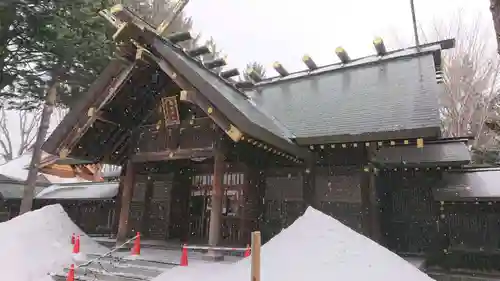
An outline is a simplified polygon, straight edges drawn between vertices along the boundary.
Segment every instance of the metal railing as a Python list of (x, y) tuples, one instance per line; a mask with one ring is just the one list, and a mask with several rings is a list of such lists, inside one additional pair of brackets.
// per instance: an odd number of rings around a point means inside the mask
[[(102, 254), (92, 259), (80, 264), (75, 264), (74, 269), (75, 271), (80, 268), (84, 268), (84, 275), (88, 274), (87, 270), (89, 270), (88, 267), (93, 264), (98, 264), (102, 270), (106, 271), (104, 272), (110, 272), (104, 268), (101, 263), (101, 260), (107, 257), (111, 257), (113, 258), (112, 254), (122, 249), (128, 244), (136, 240), (139, 236), (140, 235), (135, 235), (135, 236), (129, 239), (122, 244), (116, 247), (115, 247), (109, 251)], [(91, 274), (94, 275), (94, 280), (97, 280), (97, 276), (96, 272), (90, 271)], [(61, 274), (54, 273), (50, 273), (48, 274), (52, 276), (56, 275), (56, 276)], [(120, 274), (113, 274), (111, 275), (121, 276)], [(69, 268), (65, 268), (65, 270), (69, 270)], [(124, 277), (129, 277), (127, 276), (122, 276)]]
[(115, 247), (109, 251), (97, 257), (79, 265), (77, 265), (76, 264), (75, 269), (83, 267), (86, 267), (92, 264), (93, 263), (97, 262), (102, 259), (112, 255), (114, 253), (121, 249), (123, 249), (125, 246), (133, 241), (135, 241), (139, 236), (140, 235), (135, 235), (135, 236), (131, 238), (122, 244), (117, 247)]

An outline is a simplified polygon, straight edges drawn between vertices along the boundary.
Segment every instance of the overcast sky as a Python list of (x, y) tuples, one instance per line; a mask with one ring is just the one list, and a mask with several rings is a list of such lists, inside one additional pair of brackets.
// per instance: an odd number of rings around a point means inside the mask
[[(305, 68), (300, 59), (306, 52), (320, 65), (336, 62), (335, 47), (343, 46), (352, 58), (373, 54), (372, 41), (376, 35), (383, 37), (388, 49), (398, 48), (402, 44), (413, 44), (413, 33), (409, 0), (341, 0), (218, 0), (191, 0), (184, 11), (193, 18), (195, 32), (201, 32), (204, 38), (212, 36), (228, 57), (229, 64), (234, 67), (242, 68), (250, 61), (257, 61), (269, 68), (269, 75), (276, 75), (271, 67), (274, 61), (279, 61), (289, 70), (299, 70)], [(486, 28), (489, 28), (493, 38), (492, 19), (489, 10), (489, 0), (414, 0), (417, 19), (423, 30), (430, 30), (436, 21), (449, 22), (458, 12), (469, 21), (481, 17)]]
[[(274, 61), (280, 61), (289, 71), (305, 69), (300, 57), (308, 53), (319, 65), (331, 64), (337, 61), (334, 51), (336, 47), (343, 46), (353, 58), (373, 54), (372, 41), (376, 35), (383, 37), (388, 49), (406, 47), (413, 43), (413, 35), (409, 0), (353, 0), (349, 1), (329, 0), (191, 0), (185, 11), (193, 19), (195, 32), (201, 32), (204, 38), (213, 37), (219, 46), (228, 57), (229, 66), (242, 69), (248, 62), (257, 61), (268, 67), (268, 76), (276, 76), (271, 67)], [(494, 39), (491, 15), (489, 11), (489, 0), (415, 0), (417, 19), (422, 30), (431, 35), (432, 26), (439, 21), (449, 24), (459, 14), (467, 24), (479, 19), (490, 39)], [(14, 145), (18, 147), (19, 123), (15, 113), (9, 113), (9, 124), (12, 134)], [(55, 119), (51, 124), (52, 130), (57, 123)], [(491, 40), (492, 47), (496, 46), (495, 40)]]

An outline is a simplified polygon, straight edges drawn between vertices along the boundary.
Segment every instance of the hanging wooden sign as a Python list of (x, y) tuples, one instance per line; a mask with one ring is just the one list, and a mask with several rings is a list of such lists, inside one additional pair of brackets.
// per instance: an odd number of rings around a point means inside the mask
[(169, 97), (163, 97), (161, 100), (161, 107), (163, 112), (165, 124), (168, 126), (169, 125), (179, 125), (180, 123), (180, 119), (177, 100), (175, 96), (171, 96)]

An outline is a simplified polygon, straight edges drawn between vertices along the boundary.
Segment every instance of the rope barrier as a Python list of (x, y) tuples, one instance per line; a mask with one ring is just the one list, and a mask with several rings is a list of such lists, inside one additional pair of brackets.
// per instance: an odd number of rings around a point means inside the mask
[(101, 259), (111, 255), (112, 254), (120, 249), (125, 248), (123, 247), (133, 241), (139, 237), (139, 235), (135, 235), (135, 236), (131, 238), (122, 244), (103, 254), (97, 257), (82, 264), (76, 266), (75, 269), (77, 268), (89, 266), (89, 265), (98, 261)]
[(194, 246), (184, 245), (183, 248), (191, 250), (206, 250), (225, 251), (245, 251), (249, 248), (238, 248), (220, 247), (201, 246)]

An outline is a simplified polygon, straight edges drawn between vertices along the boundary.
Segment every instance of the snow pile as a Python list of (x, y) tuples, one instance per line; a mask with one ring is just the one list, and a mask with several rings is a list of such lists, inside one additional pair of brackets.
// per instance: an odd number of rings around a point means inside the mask
[[(308, 208), (304, 215), (298, 219), (290, 226), (272, 239), (262, 247), (261, 256), (261, 280), (266, 281), (286, 280), (291, 281), (304, 281), (312, 278), (320, 280), (381, 281), (403, 278), (407, 281), (428, 280), (433, 280), (408, 262), (369, 239), (357, 233), (336, 220), (312, 208)], [(166, 281), (170, 280), (181, 281), (195, 280), (214, 281), (223, 281), (246, 280), (250, 279), (250, 257), (235, 264), (223, 265), (205, 264), (180, 268), (176, 268), (166, 272), (153, 280), (158, 281)]]
[(50, 272), (56, 271), (60, 272), (64, 267), (69, 266), (72, 262), (72, 252), (71, 237), (72, 233), (81, 234), (81, 251), (85, 253), (101, 253), (107, 249), (99, 245), (90, 238), (86, 236), (82, 232), (71, 220), (60, 205), (50, 205), (35, 211), (30, 212), (3, 223), (0, 223), (0, 261), (0, 280), (30, 281), (41, 280)]

